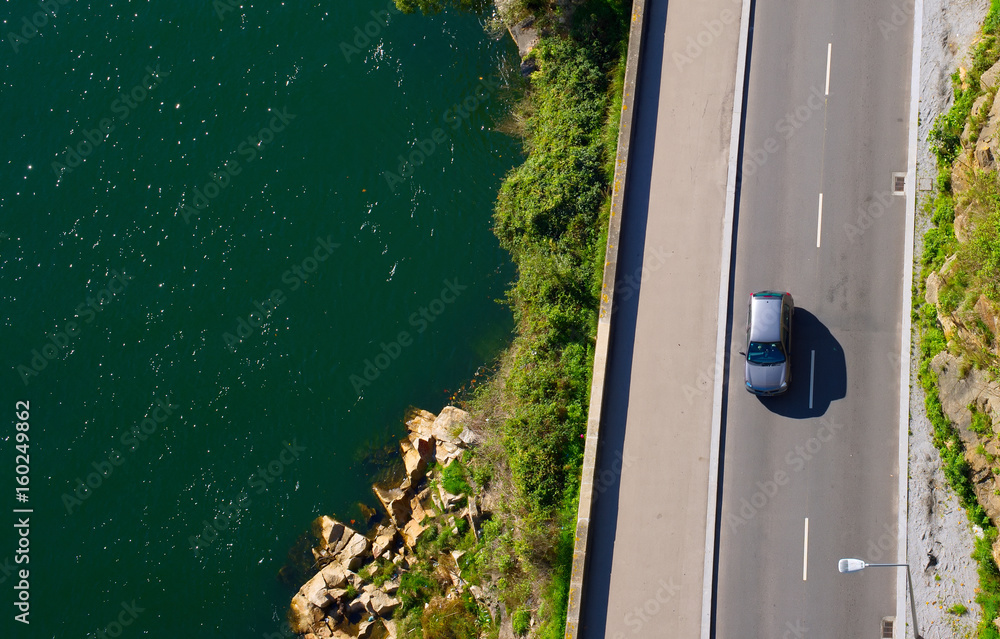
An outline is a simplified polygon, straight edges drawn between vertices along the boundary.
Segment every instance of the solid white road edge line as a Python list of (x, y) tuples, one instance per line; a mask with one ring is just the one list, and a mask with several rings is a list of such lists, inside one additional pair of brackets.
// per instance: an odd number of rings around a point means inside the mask
[[(922, 32), (923, 0), (915, 0), (913, 18), (914, 22), (913, 41), (911, 56), (911, 83), (906, 188), (906, 217), (903, 274), (903, 295), (901, 317), (899, 416), (897, 536), (897, 563), (907, 563), (908, 481), (909, 386), (911, 350), (911, 312), (912, 300), (914, 223), (916, 200), (916, 169), (919, 105), (920, 56)], [(896, 616), (897, 624), (906, 618), (906, 573), (897, 570), (897, 603)]]
[(701, 639), (710, 639), (715, 549), (716, 512), (718, 505), (718, 492), (722, 397), (722, 388), (726, 358), (725, 347), (728, 300), (730, 292), (729, 274), (731, 262), (738, 153), (742, 118), (750, 12), (752, 0), (743, 0), (740, 21), (740, 31), (736, 69), (725, 207), (723, 224), (722, 250), (718, 302), (718, 326), (716, 348), (716, 368), (713, 387), (713, 406), (708, 476), (707, 514), (703, 571), (703, 587)]

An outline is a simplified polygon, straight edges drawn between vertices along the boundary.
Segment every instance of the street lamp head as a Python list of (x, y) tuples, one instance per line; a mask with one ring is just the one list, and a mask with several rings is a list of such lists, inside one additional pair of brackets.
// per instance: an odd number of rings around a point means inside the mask
[(838, 568), (841, 573), (857, 572), (867, 567), (867, 565), (862, 559), (848, 558), (839, 559)]

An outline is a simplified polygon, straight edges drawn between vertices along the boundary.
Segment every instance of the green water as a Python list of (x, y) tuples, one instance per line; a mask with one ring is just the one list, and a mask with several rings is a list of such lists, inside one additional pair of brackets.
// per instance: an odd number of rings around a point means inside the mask
[[(155, 637), (261, 637), (280, 631), (292, 591), (276, 576), (295, 540), (319, 513), (361, 519), (359, 501), (374, 505), (370, 489), (380, 451), (402, 436), (402, 411), (411, 404), (436, 411), (510, 340), (511, 312), (497, 303), (514, 273), (489, 228), (499, 180), (520, 159), (518, 143), (494, 129), (508, 111), (517, 61), (513, 43), (489, 37), (474, 16), (447, 14), (431, 17), (378, 14), (385, 1), (248, 3), (219, 17), (211, 2), (68, 2), (52, 17), (28, 2), (2, 7), (0, 179), (0, 360), (7, 363), (0, 406), (7, 412), (0, 433), (0, 600), (0, 635), (22, 637)], [(28, 504), (15, 502), (15, 401), (30, 401), (30, 484)], [(18, 578), (5, 568), (30, 568), (30, 626), (15, 621)], [(29, 565), (14, 565), (19, 536), (13, 508), (31, 507)]]

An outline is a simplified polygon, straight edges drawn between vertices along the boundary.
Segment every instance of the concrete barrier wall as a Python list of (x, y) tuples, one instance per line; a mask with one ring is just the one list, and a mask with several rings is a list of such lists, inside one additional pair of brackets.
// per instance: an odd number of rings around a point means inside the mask
[(583, 587), (587, 566), (588, 538), (593, 497), (594, 477), (596, 469), (613, 308), (618, 249), (634, 117), (634, 102), (644, 31), (644, 17), (648, 0), (633, 0), (633, 6), (626, 65), (622, 107), (604, 273), (588, 418), (588, 424), (582, 472), (565, 635), (566, 639), (577, 639), (582, 608)]

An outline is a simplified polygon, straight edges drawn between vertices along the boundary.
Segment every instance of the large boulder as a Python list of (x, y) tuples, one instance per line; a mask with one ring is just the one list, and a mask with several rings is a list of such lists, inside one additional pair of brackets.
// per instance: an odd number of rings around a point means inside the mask
[(388, 514), (392, 522), (396, 527), (400, 527), (410, 518), (411, 512), (409, 504), (409, 494), (405, 491), (399, 488), (383, 488), (376, 485), (373, 488), (376, 495)]
[(376, 536), (372, 546), (372, 555), (377, 558), (382, 556), (385, 552), (394, 549), (396, 544), (396, 533), (393, 528), (385, 527)]
[(324, 567), (317, 575), (323, 579), (327, 588), (332, 589), (340, 588), (345, 585), (347, 578), (347, 572), (344, 566), (337, 562), (333, 562)]
[(375, 589), (371, 591), (368, 603), (368, 609), (375, 615), (379, 617), (389, 616), (402, 602), (398, 599), (390, 596), (381, 590)]
[(1000, 60), (991, 67), (987, 71), (983, 72), (980, 78), (980, 84), (983, 91), (987, 93), (994, 89), (998, 88), (998, 83), (1000, 83)]
[(288, 615), (288, 620), (291, 630), (297, 634), (306, 634), (311, 630), (313, 622), (313, 612), (316, 608), (301, 595), (296, 594), (292, 599)]
[(355, 530), (345, 525), (341, 524), (343, 530), (338, 540), (328, 548), (332, 555), (336, 555), (340, 554), (353, 537), (358, 534)]
[(324, 575), (321, 571), (311, 578), (301, 587), (296, 596), (300, 596), (314, 606), (320, 608), (325, 607), (330, 601), (327, 594), (328, 586)]
[(465, 428), (465, 424), (469, 421), (469, 416), (467, 412), (456, 407), (452, 406), (446, 406), (437, 417), (434, 421), (432, 432), (438, 442), (448, 442), (452, 444), (459, 445), (461, 441), (460, 437), (462, 432)]
[(339, 556), (341, 564), (351, 570), (355, 570), (362, 565), (369, 549), (370, 542), (365, 536), (355, 533), (342, 551)]
[[(422, 454), (410, 439), (404, 439), (400, 443), (406, 475), (412, 485), (417, 484), (423, 477), (427, 470), (429, 454)], [(428, 440), (418, 438), (416, 442), (421, 442), (426, 452), (430, 453), (431, 448)]]
[(426, 528), (415, 519), (410, 519), (401, 530), (401, 534), (406, 545), (411, 548), (415, 547), (419, 538)]
[(993, 336), (992, 341), (995, 347), (995, 352), (1000, 356), (1000, 340), (996, 339), (1000, 336), (1000, 310), (985, 297), (985, 295), (981, 295), (978, 299), (974, 307), (981, 320)]
[(408, 413), (405, 423), (410, 432), (425, 436), (431, 435), (436, 416), (428, 411), (418, 409)]
[[(972, 117), (978, 117), (981, 113), (987, 101), (990, 97), (990, 93), (985, 93), (977, 98), (974, 102), (971, 111)], [(961, 145), (966, 149), (972, 141), (972, 120), (971, 118), (966, 122), (961, 135)]]
[(457, 495), (447, 492), (444, 488), (442, 483), (437, 486), (440, 498), (440, 502), (443, 510), (450, 510), (458, 504), (462, 500), (463, 496), (461, 495)]
[(319, 540), (322, 546), (331, 546), (335, 544), (339, 541), (345, 530), (345, 526), (341, 523), (325, 515), (323, 515), (314, 520), (312, 527), (312, 532)]
[(942, 277), (936, 272), (932, 272), (927, 279), (925, 289), (925, 300), (928, 304), (937, 305), (940, 290), (944, 283)]

